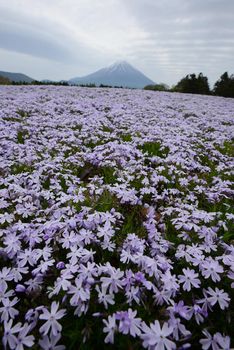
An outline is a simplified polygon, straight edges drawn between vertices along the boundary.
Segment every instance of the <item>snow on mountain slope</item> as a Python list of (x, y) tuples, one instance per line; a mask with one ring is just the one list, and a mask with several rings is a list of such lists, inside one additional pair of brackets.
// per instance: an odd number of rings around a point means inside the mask
[(97, 86), (101, 84), (113, 86), (120, 86), (134, 88), (142, 88), (149, 84), (154, 84), (154, 82), (137, 69), (127, 62), (125, 61), (118, 61), (113, 64), (105, 68), (103, 68), (93, 73), (83, 77), (73, 78), (69, 80), (69, 83), (74, 84), (87, 84), (92, 83), (97, 85)]

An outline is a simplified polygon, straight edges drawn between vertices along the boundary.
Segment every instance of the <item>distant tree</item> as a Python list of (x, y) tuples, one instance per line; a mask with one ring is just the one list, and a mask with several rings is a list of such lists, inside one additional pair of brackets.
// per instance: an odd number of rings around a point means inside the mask
[(112, 86), (114, 85), (109, 85), (101, 83), (99, 86), (101, 88), (123, 88), (123, 86), (117, 86), (119, 85)]
[(103, 84), (102, 83), (98, 86), (101, 88), (112, 88), (112, 86), (111, 85)]
[(172, 90), (173, 91), (181, 92), (184, 93), (203, 94), (210, 94), (210, 90), (208, 82), (208, 78), (201, 73), (199, 73), (197, 77), (195, 73), (187, 75), (185, 76), (187, 77), (182, 78)]
[(31, 85), (31, 83), (23, 81), (12, 81), (11, 84), (14, 85)]
[(228, 72), (223, 73), (220, 78), (214, 85), (214, 87), (213, 91), (215, 95), (217, 95), (225, 97), (234, 97), (234, 77), (233, 73), (230, 77), (228, 74)]
[(1, 76), (0, 77), (0, 85), (7, 85), (11, 84), (11, 82), (8, 78)]
[(31, 85), (45, 85), (44, 82), (36, 81), (38, 80), (33, 80), (31, 83)]
[(169, 91), (169, 86), (163, 83), (158, 83), (160, 84), (149, 85), (145, 86), (144, 89), (145, 90), (160, 91)]
[(39, 81), (35, 80), (31, 82), (31, 85), (47, 85), (62, 86), (69, 86), (68, 82), (66, 81), (61, 81), (57, 82), (53, 81)]
[(79, 85), (75, 84), (73, 86), (87, 87), (90, 88), (96, 88), (96, 85), (93, 83), (88, 83), (86, 84), (77, 84)]
[(208, 80), (208, 78), (201, 73), (200, 73), (197, 78), (197, 84), (199, 92), (199, 94), (206, 94), (206, 95), (210, 94), (210, 90)]

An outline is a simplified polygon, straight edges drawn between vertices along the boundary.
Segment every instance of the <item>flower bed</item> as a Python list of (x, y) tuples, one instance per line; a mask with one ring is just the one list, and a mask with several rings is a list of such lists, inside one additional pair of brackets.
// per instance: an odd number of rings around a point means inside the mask
[(3, 347), (7, 349), (122, 349), (230, 349), (233, 328), (232, 289), (234, 285), (234, 233), (233, 186), (234, 170), (233, 126), (234, 99), (123, 89), (94, 89), (71, 87), (8, 86), (0, 88), (0, 331)]

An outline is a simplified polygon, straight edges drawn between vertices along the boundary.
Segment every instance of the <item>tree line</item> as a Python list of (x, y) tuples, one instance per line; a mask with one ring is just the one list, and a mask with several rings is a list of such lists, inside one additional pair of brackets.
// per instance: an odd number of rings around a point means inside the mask
[(101, 84), (97, 85), (93, 83), (79, 84), (73, 84), (69, 83), (66, 81), (57, 81), (59, 82), (53, 81), (43, 81), (33, 80), (32, 82), (18, 81), (13, 81), (6, 77), (4, 77), (0, 75), (0, 85), (45, 85), (64, 86), (76, 86), (92, 88), (100, 87), (101, 88), (123, 88), (123, 86), (114, 86), (103, 84)]
[[(162, 83), (153, 85), (148, 85), (144, 87), (145, 90), (162, 91), (167, 91), (176, 92), (197, 94), (214, 95), (226, 97), (234, 97), (234, 74), (229, 75), (227, 71), (221, 75), (221, 77), (216, 82), (213, 89), (211, 90), (208, 82), (208, 78), (201, 73), (197, 74), (189, 74), (182, 78), (176, 85), (171, 88), (167, 85)], [(69, 86), (68, 82), (64, 81), (58, 82), (48, 82), (32, 81), (31, 83), (21, 82), (16, 82), (12, 81), (6, 77), (0, 76), (0, 85), (56, 85)], [(81, 86), (90, 87), (96, 87), (96, 84), (81, 84)], [(99, 87), (112, 87), (110, 86), (101, 84)]]
[(176, 85), (171, 88), (162, 83), (153, 85), (147, 85), (144, 89), (148, 90), (161, 91), (166, 91), (197, 94), (214, 95), (226, 97), (234, 97), (234, 76), (233, 74), (229, 76), (227, 71), (221, 75), (221, 77), (216, 82), (213, 89), (211, 90), (208, 82), (208, 78), (201, 73), (197, 75), (193, 73), (194, 74), (189, 74), (182, 78)]
[(47, 85), (64, 86), (69, 86), (68, 82), (64, 81), (56, 82), (48, 81), (48, 82), (33, 80), (32, 82), (18, 81), (13, 81), (6, 77), (4, 77), (0, 75), (0, 85)]

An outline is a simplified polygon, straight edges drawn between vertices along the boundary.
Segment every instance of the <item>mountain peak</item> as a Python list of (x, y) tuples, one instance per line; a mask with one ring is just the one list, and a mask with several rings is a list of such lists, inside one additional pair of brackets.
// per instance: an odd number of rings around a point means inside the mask
[(70, 79), (69, 83), (78, 84), (88, 84), (93, 83), (97, 85), (104, 84), (102, 85), (117, 86), (127, 87), (134, 88), (142, 88), (147, 85), (155, 83), (147, 77), (141, 72), (126, 61), (124, 60), (118, 60), (112, 64), (95, 72), (84, 77)]
[(111, 65), (129, 65), (129, 63), (125, 60), (117, 60)]
[(106, 68), (106, 70), (113, 71), (117, 70), (125, 72), (126, 71), (131, 68), (133, 68), (127, 61), (123, 60), (119, 60), (115, 62)]
[(110, 67), (113, 66), (130, 66), (130, 64), (125, 60), (119, 60), (115, 61), (112, 65), (111, 63)]

